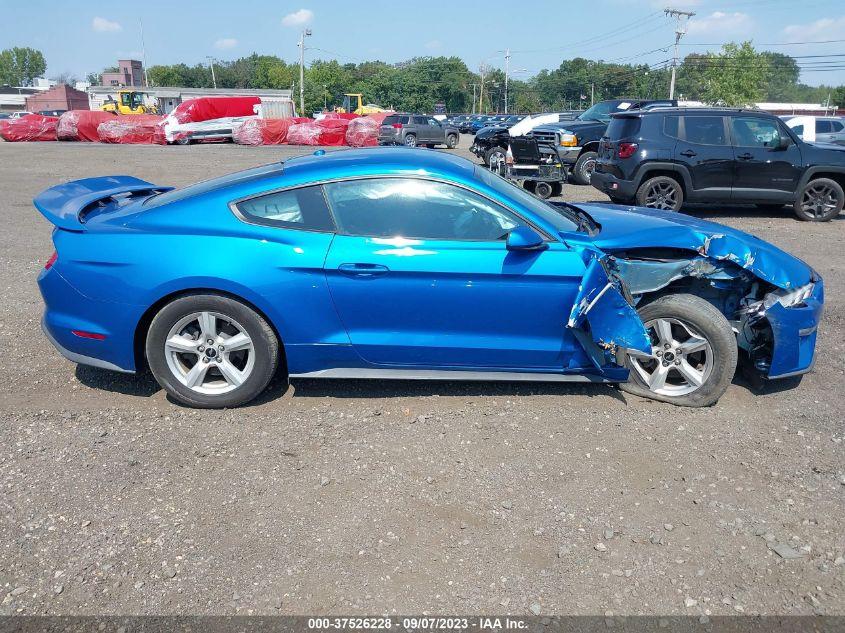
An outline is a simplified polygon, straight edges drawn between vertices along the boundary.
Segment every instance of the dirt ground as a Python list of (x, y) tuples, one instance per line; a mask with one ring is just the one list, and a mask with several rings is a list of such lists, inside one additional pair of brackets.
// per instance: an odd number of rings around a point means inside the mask
[[(52, 251), (49, 226), (30, 204), (35, 193), (68, 179), (120, 173), (175, 186), (305, 152), (307, 148), (218, 146), (166, 147), (60, 143), (0, 144), (0, 504), (0, 614), (321, 614), (325, 613), (774, 614), (845, 614), (845, 463), (843, 459), (845, 363), (845, 216), (828, 224), (800, 223), (789, 214), (739, 208), (694, 210), (690, 213), (749, 231), (805, 259), (825, 277), (827, 297), (815, 368), (798, 386), (756, 394), (738, 378), (717, 406), (702, 410), (681, 409), (625, 395), (615, 387), (549, 384), (296, 381), (287, 390), (279, 383), (254, 405), (231, 411), (195, 411), (172, 404), (149, 376), (128, 376), (73, 365), (56, 353), (39, 329), (42, 306), (35, 278)], [(602, 200), (593, 188), (569, 186), (564, 193), (568, 200)], [(466, 136), (457, 153), (468, 156)]]

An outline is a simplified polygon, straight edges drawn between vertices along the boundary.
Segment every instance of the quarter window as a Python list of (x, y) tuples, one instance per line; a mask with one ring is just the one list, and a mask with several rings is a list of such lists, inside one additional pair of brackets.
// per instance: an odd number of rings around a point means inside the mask
[(490, 241), (504, 240), (509, 232), (520, 224), (518, 219), (500, 206), (474, 193), (453, 185), (420, 179), (400, 178), (384, 178), (328, 183), (324, 187), (340, 231), (352, 235), (379, 237), (401, 237), (440, 240)]
[(674, 138), (679, 138), (679, 126), (680, 116), (666, 116), (664, 119), (664, 135)]
[(750, 117), (734, 117), (732, 120), (732, 132), (734, 145), (740, 147), (761, 147), (768, 148), (775, 147), (779, 144), (781, 134), (778, 125), (773, 121)]
[(255, 222), (286, 228), (328, 232), (332, 232), (335, 228), (320, 187), (312, 186), (278, 192), (254, 198), (237, 203), (237, 207), (242, 215)]

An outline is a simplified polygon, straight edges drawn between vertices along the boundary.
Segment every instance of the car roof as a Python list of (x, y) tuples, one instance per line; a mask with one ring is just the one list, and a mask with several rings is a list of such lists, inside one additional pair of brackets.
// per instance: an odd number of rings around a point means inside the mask
[(337, 177), (375, 174), (395, 174), (400, 173), (449, 175), (460, 178), (472, 177), (474, 164), (468, 160), (445, 153), (424, 149), (414, 149), (403, 147), (371, 147), (327, 152), (318, 150), (310, 154), (289, 159), (284, 162), (284, 177), (301, 182), (316, 181)]

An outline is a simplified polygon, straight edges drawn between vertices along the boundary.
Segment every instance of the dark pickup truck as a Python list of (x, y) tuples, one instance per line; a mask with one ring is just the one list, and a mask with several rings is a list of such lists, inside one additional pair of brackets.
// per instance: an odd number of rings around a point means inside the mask
[(677, 100), (614, 99), (599, 102), (573, 119), (537, 127), (531, 133), (541, 146), (551, 147), (556, 151), (562, 164), (567, 167), (572, 175), (572, 180), (577, 184), (588, 185), (596, 163), (600, 141), (605, 132), (613, 114), (636, 110), (641, 110), (677, 106)]

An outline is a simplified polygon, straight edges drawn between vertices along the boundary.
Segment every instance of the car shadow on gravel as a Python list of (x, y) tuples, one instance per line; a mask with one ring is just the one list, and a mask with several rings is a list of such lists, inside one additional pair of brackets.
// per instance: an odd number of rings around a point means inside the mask
[(544, 382), (459, 381), (421, 380), (370, 380), (338, 379), (325, 380), (305, 379), (293, 379), (291, 383), (293, 397), (375, 398), (431, 397), (526, 396), (548, 395), (563, 396), (609, 397), (622, 403), (626, 403), (625, 396), (615, 385), (607, 384)]
[(93, 389), (133, 396), (150, 397), (162, 389), (149, 372), (141, 372), (134, 374), (122, 373), (85, 365), (77, 365), (75, 372), (76, 379), (84, 385)]

